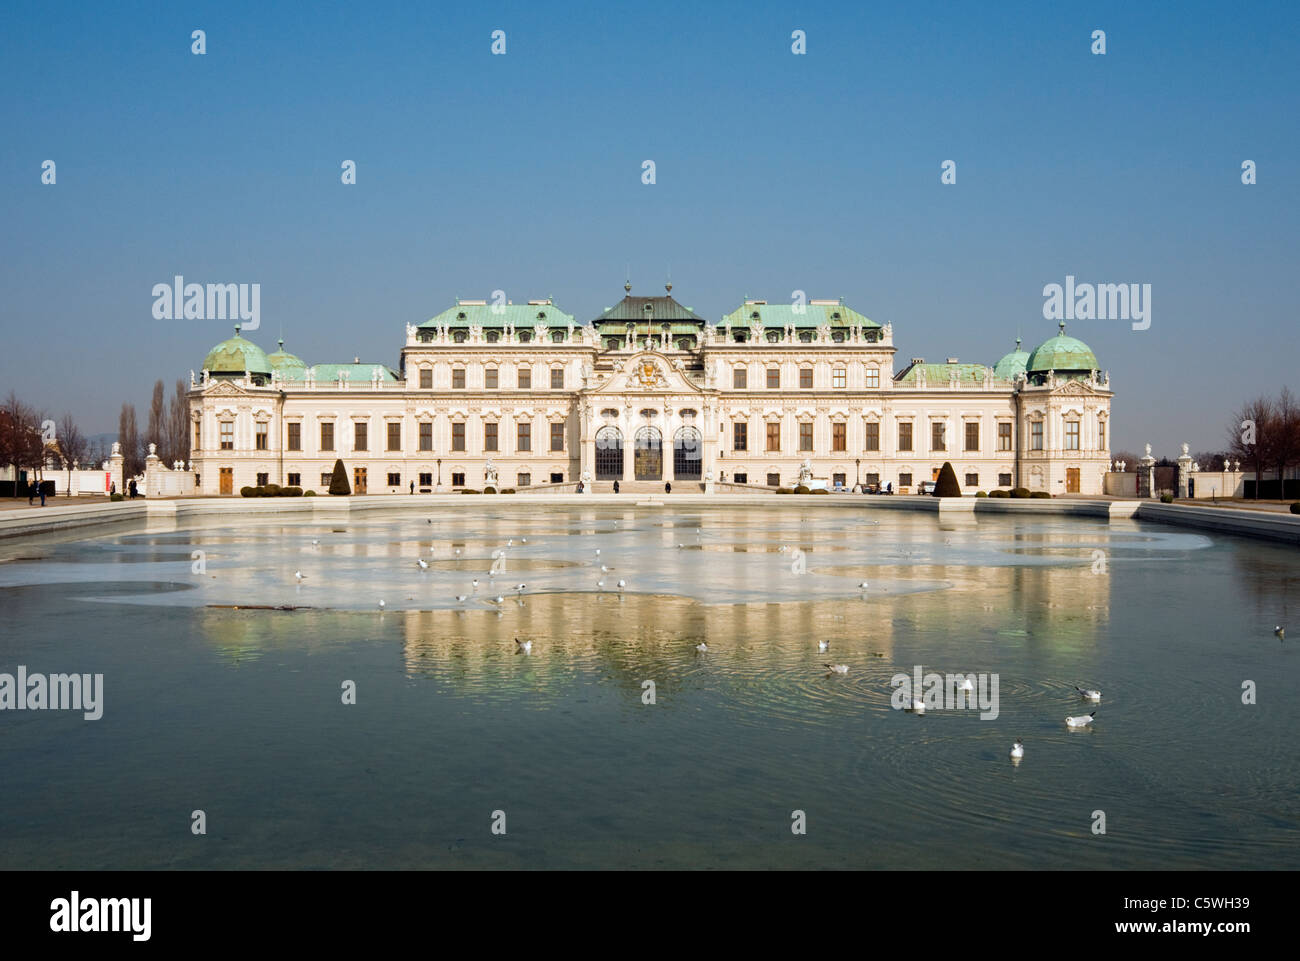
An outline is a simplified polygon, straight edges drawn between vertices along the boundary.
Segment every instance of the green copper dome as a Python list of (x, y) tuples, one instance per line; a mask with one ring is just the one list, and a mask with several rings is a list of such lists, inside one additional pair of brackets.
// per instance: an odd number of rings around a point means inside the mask
[(1080, 340), (1066, 335), (1064, 322), (1060, 322), (1060, 334), (1039, 345), (1028, 357), (1026, 368), (1029, 374), (1045, 374), (1049, 371), (1055, 371), (1059, 374), (1068, 373), (1087, 373), (1100, 368), (1096, 357), (1090, 348)]
[(1013, 381), (1018, 375), (1026, 372), (1030, 354), (1021, 349), (1021, 341), (1019, 336), (1016, 341), (1016, 349), (1002, 357), (996, 364), (994, 368), (994, 376), (1000, 380)]
[(283, 350), (283, 339), (278, 342), (278, 350), (269, 355), (268, 360), (272, 368), (280, 374), (282, 379), (288, 381), (301, 381), (305, 379), (307, 365), (297, 356)]
[(240, 326), (235, 327), (235, 336), (219, 344), (210, 351), (204, 360), (203, 367), (215, 376), (247, 373), (269, 377), (272, 367), (267, 355), (256, 345), (240, 336)]

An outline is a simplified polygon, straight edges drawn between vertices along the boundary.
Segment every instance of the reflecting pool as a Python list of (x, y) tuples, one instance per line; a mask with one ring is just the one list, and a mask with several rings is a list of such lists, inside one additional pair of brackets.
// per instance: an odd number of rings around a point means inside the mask
[[(0, 671), (103, 673), (103, 718), (87, 722), (78, 711), (0, 710), (0, 754), (4, 767), (0, 868), (581, 868), (593, 867), (706, 868), (1300, 868), (1300, 763), (1290, 737), (1300, 717), (1296, 643), (1273, 634), (1300, 605), (1300, 565), (1293, 547), (1143, 523), (1018, 515), (950, 521), (928, 513), (787, 507), (677, 509), (559, 505), (375, 513), (337, 523), (232, 517), (230, 523), (0, 542)], [(997, 675), (997, 717), (966, 709), (895, 710), (891, 678), (923, 672)], [(1092, 725), (1072, 732), (1063, 718), (1097, 710)], [(1074, 685), (1103, 691), (1099, 705), (1080, 699)], [(207, 835), (191, 833), (193, 811), (205, 812)], [(1007, 752), (1020, 737), (1026, 757), (1013, 766)], [(1242, 704), (1246, 681), (1257, 685), (1256, 704)], [(505, 834), (492, 833), (495, 811), (505, 812)], [(807, 834), (792, 833), (794, 811), (802, 812)]]

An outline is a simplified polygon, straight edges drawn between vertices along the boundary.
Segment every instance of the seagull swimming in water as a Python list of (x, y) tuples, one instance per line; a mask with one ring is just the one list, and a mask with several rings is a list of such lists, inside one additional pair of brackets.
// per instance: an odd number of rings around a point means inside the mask
[(860, 590), (864, 591), (868, 589), (868, 582), (863, 580), (858, 586)]
[(1100, 690), (1088, 689), (1082, 689), (1076, 685), (1075, 689), (1082, 698), (1092, 701), (1099, 701), (1102, 697)]
[(298, 582), (302, 580), (308, 575), (305, 575), (300, 571), (296, 571), (294, 576)]
[(429, 566), (427, 562), (422, 558), (418, 558), (417, 563), (418, 567), (422, 570), (427, 570)]
[(1017, 739), (1009, 753), (1011, 758), (1018, 761), (1024, 757), (1024, 747), (1021, 740)]
[(923, 699), (913, 698), (911, 707), (904, 710), (910, 713), (920, 714), (924, 714), (926, 710)]
[(380, 599), (378, 603), (379, 608), (382, 610), (385, 608), (386, 604), (384, 600)]
[(531, 654), (532, 640), (522, 642), (516, 637), (514, 641), (516, 645), (516, 653)]
[(466, 601), (467, 597), (466, 595), (457, 595), (456, 598), (457, 602), (462, 603), (462, 604)]
[(702, 642), (695, 646), (695, 651), (702, 653), (708, 653), (708, 647), (706, 643)]
[(516, 587), (517, 594), (521, 594), (526, 588), (526, 583), (520, 582)]
[(495, 603), (500, 604), (504, 604), (504, 597), (499, 595), (495, 599)]
[(827, 640), (822, 640), (818, 642), (818, 648), (819, 652), (825, 652), (828, 650), (830, 642)]
[(1075, 717), (1066, 717), (1066, 725), (1071, 728), (1082, 728), (1087, 726), (1094, 720), (1096, 710), (1087, 715), (1083, 715)]
[(1273, 633), (1280, 639), (1284, 639), (1285, 633), (1285, 628), (1279, 625), (1274, 627), (1275, 628)]
[(319, 540), (317, 539), (313, 539), (311, 543), (312, 543), (312, 546), (319, 546)]
[(967, 692), (973, 692), (975, 689), (973, 684), (969, 677), (965, 677), (958, 682), (956, 686), (956, 691)]
[(843, 675), (848, 673), (849, 667), (845, 664), (827, 664), (823, 665), (828, 668), (830, 672)]
[(620, 579), (617, 583), (617, 587), (622, 591), (626, 586), (626, 582), (624, 579)]
[(598, 581), (596, 586), (600, 589), (603, 590), (605, 583), (603, 579)]
[(528, 543), (527, 542), (527, 538), (525, 537), (521, 539), (521, 543), (524, 544)]
[(476, 590), (479, 584), (479, 583), (478, 579), (473, 579), (472, 582), (472, 587)]

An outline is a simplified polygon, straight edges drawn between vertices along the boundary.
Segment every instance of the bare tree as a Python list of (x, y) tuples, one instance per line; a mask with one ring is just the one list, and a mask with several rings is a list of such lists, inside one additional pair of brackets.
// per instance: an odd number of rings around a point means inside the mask
[(183, 380), (178, 378), (175, 384), (175, 390), (168, 413), (169, 453), (169, 460), (189, 461), (190, 455), (190, 432), (188, 388)]
[(1261, 396), (1240, 407), (1229, 426), (1229, 441), (1228, 448), (1234, 458), (1248, 465), (1255, 473), (1255, 498), (1260, 499), (1264, 471), (1272, 459), (1266, 441), (1271, 434), (1270, 426), (1275, 416), (1274, 402), (1266, 396)]
[(68, 473), (68, 490), (71, 490), (71, 471), (74, 464), (79, 465), (86, 460), (89, 450), (88, 442), (70, 413), (65, 413), (58, 423), (57, 444), (63, 467)]
[(1287, 386), (1283, 386), (1274, 405), (1274, 415), (1269, 426), (1269, 436), (1266, 448), (1278, 480), (1278, 498), (1285, 498), (1285, 476), (1287, 468), (1295, 465), (1300, 455), (1300, 404)]
[(168, 461), (165, 419), (166, 415), (165, 392), (163, 381), (159, 378), (154, 385), (146, 431), (141, 443), (146, 447), (150, 443), (156, 445), (157, 452), (164, 462)]
[(13, 496), (18, 496), (18, 470), (27, 462), (28, 442), (26, 435), (32, 427), (30, 411), (26, 404), (20, 401), (15, 391), (11, 390), (0, 412), (0, 461), (13, 468), (14, 480)]
[(141, 472), (142, 460), (140, 453), (140, 443), (134, 406), (128, 403), (124, 403), (120, 412), (118, 438), (124, 460), (124, 484)]
[(1112, 452), (1112, 461), (1124, 461), (1127, 471), (1136, 471), (1140, 456), (1130, 451), (1120, 451), (1118, 452)]

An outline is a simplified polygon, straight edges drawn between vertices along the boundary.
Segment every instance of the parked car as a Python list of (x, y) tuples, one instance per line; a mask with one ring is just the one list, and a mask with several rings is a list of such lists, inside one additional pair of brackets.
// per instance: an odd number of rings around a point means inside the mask
[(917, 488), (917, 493), (923, 495), (932, 495), (938, 485), (933, 481), (921, 481)]

